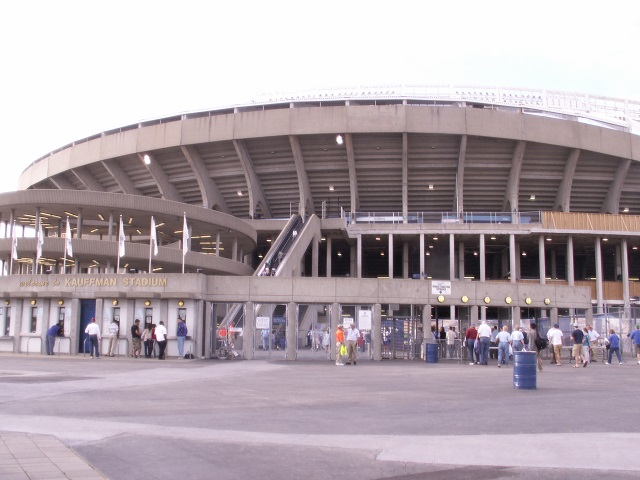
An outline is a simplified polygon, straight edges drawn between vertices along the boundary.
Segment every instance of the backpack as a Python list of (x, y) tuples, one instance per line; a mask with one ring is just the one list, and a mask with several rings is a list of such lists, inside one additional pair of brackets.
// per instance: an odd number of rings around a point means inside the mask
[(546, 349), (548, 346), (548, 341), (546, 337), (542, 335), (538, 332), (536, 332), (536, 338), (534, 342), (536, 346), (536, 348), (540, 351)]

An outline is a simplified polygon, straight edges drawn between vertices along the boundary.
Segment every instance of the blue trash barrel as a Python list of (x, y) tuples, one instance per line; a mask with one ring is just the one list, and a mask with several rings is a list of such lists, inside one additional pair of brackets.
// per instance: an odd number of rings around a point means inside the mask
[(427, 343), (426, 346), (426, 363), (438, 363), (438, 344), (434, 343)]
[(536, 380), (537, 358), (536, 352), (522, 351), (514, 351), (513, 366), (513, 387), (520, 389), (536, 389)]

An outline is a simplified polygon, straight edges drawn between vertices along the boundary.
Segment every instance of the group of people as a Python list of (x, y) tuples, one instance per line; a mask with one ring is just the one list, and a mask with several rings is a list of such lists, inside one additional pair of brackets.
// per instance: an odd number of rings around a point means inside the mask
[[(336, 366), (353, 365), (357, 365), (357, 343), (360, 336), (360, 331), (356, 328), (355, 323), (352, 322), (349, 327), (345, 332), (342, 325), (338, 325), (336, 333)], [(346, 356), (346, 363), (343, 361)]]
[[(140, 330), (140, 320), (136, 319), (131, 327), (131, 357), (136, 358), (142, 358), (142, 347), (144, 343), (144, 354), (145, 358), (152, 358), (154, 351), (154, 345), (158, 344), (158, 359), (162, 360), (166, 359), (166, 350), (168, 339), (168, 333), (163, 321), (159, 321), (158, 325), (151, 323), (146, 323), (144, 330)], [(100, 358), (100, 351), (101, 335), (100, 328), (97, 324), (95, 318), (91, 318), (90, 322), (86, 327), (85, 332), (88, 336), (90, 347), (90, 358)], [(109, 341), (106, 356), (113, 357), (117, 351), (120, 329), (119, 321), (115, 318), (109, 325)], [(179, 316), (176, 335), (178, 351), (178, 358), (184, 358), (184, 344), (188, 331), (185, 320)], [(49, 354), (49, 341), (47, 337), (47, 351)], [(46, 335), (49, 336), (49, 330)]]

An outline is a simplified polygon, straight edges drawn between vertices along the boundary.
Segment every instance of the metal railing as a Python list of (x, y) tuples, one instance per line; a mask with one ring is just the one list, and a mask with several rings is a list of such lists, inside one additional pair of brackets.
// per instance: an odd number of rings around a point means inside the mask
[(532, 211), (530, 212), (462, 212), (458, 213), (452, 212), (411, 212), (405, 215), (399, 212), (352, 212), (346, 215), (347, 223), (365, 223), (370, 224), (385, 223), (400, 224), (404, 223), (413, 224), (422, 224), (426, 223), (437, 224), (449, 224), (453, 223), (462, 224), (541, 224), (542, 212), (538, 211)]

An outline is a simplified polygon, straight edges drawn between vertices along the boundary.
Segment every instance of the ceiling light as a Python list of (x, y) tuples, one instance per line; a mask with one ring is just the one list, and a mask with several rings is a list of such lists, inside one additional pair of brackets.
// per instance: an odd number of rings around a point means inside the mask
[(336, 136), (336, 142), (338, 145), (342, 145), (343, 143), (343, 139), (342, 134), (341, 136), (340, 134)]
[(495, 236), (491, 236), (490, 239), (492, 240), (496, 240), (496, 237)]
[(375, 238), (376, 241), (380, 241), (381, 239), (382, 238), (378, 236), (376, 237)]
[(329, 191), (334, 191), (334, 186), (332, 185), (329, 186)]
[(147, 154), (145, 154), (143, 158), (145, 165), (150, 165), (151, 161), (151, 159), (149, 155)]
[(339, 257), (343, 256), (342, 255), (342, 254), (339, 250), (337, 253), (338, 258)]
[(602, 240), (606, 242), (607, 240), (608, 242), (608, 238), (603, 238)]
[(98, 218), (103, 221), (105, 220), (102, 214), (100, 213), (98, 213)]
[(381, 256), (385, 256), (385, 252), (384, 251), (380, 253)]
[(267, 238), (266, 241), (266, 242), (271, 243), (272, 241), (272, 239), (271, 238)]
[(636, 245), (637, 246), (633, 246), (632, 249), (634, 250), (638, 250), (638, 246)]
[(238, 190), (237, 193), (238, 196), (243, 196), (243, 194), (241, 190)]
[(90, 233), (94, 233), (100, 230), (97, 228), (93, 228), (95, 229), (90, 230)]
[(527, 256), (527, 255), (526, 251), (524, 251), (520, 254), (523, 256)]
[(545, 239), (547, 240), (545, 241), (551, 241), (553, 240), (549, 237)]
[(429, 184), (428, 187), (429, 190), (433, 190), (434, 189), (434, 185), (433, 184)]
[(627, 213), (629, 212), (629, 208), (627, 207), (626, 206), (623, 210), (623, 213)]
[(133, 220), (133, 218), (131, 217), (129, 217), (128, 222), (129, 225), (131, 225)]
[(530, 195), (530, 200), (532, 200), (532, 201), (536, 199), (535, 195), (531, 194), (533, 195)]
[(438, 240), (438, 237), (433, 237), (433, 240), (436, 241)]

